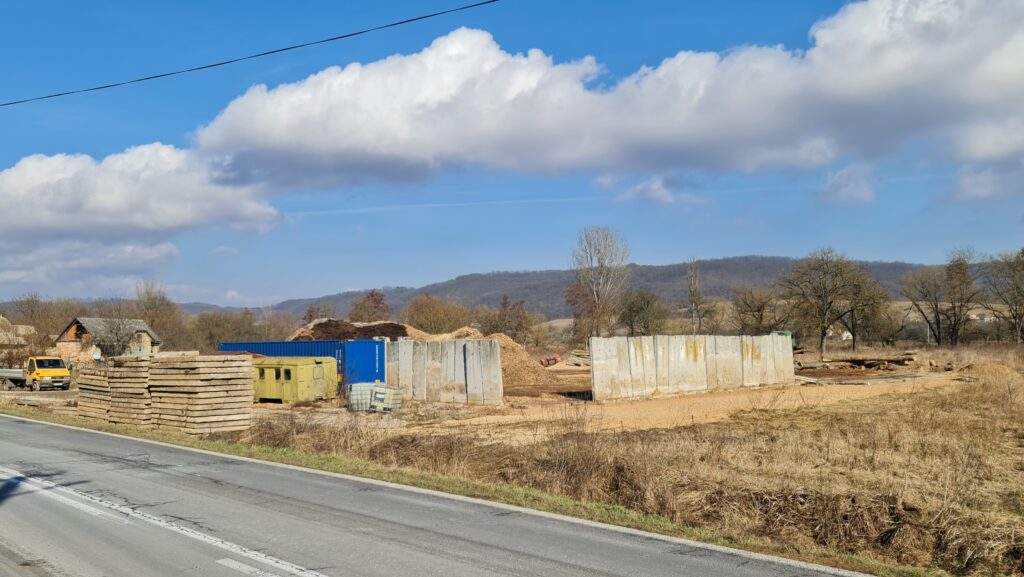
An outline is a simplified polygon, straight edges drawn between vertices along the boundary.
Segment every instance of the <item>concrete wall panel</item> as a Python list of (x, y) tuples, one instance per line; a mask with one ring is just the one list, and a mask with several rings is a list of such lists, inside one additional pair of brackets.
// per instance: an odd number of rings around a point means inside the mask
[(707, 350), (705, 337), (701, 335), (676, 337), (681, 340), (683, 349), (683, 362), (680, 372), (680, 383), (678, 387), (678, 392), (692, 392), (708, 390)]
[(727, 389), (789, 382), (793, 381), (793, 360), (789, 341), (785, 336), (737, 337), (696, 335), (689, 336), (625, 337), (591, 338), (593, 396), (596, 400), (622, 398), (642, 398), (657, 394)]

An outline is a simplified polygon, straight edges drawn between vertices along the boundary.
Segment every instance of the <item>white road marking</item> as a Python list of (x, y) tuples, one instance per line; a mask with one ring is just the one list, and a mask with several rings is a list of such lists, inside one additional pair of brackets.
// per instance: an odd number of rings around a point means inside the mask
[(238, 571), (252, 577), (281, 577), (276, 574), (264, 571), (229, 558), (225, 558), (217, 561), (218, 564)]
[(0, 471), (7, 475), (7, 481), (15, 483), (22, 489), (31, 494), (37, 494), (54, 500), (80, 511), (93, 516), (100, 517), (123, 524), (131, 524), (131, 521), (122, 516), (116, 515), (69, 498), (65, 496), (47, 489), (42, 488), (27, 482), (28, 478), (17, 474), (13, 475), (9, 474), (9, 470), (0, 468)]
[(226, 551), (298, 577), (327, 577), (327, 576), (300, 566), (193, 529), (172, 523), (161, 518), (66, 487), (41, 478), (32, 477), (11, 469), (0, 467), (0, 472), (12, 478), (18, 478), (19, 483), (39, 489), (46, 489), (43, 494), (62, 497), (61, 502), (74, 506), (92, 508), (57, 493), (62, 493), (76, 497), (118, 513), (132, 519), (138, 519)]

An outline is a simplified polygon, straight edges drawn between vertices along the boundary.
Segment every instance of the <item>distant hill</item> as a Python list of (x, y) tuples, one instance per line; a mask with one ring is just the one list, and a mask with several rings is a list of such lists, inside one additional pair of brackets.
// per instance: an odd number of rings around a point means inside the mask
[[(473, 306), (480, 305), (496, 306), (505, 294), (514, 300), (523, 300), (529, 310), (542, 313), (549, 318), (571, 317), (571, 311), (564, 301), (563, 292), (572, 280), (571, 272), (564, 270), (545, 271), (497, 272), (463, 275), (453, 279), (416, 288), (404, 287), (390, 287), (381, 289), (393, 310), (400, 311), (416, 295), (427, 294)], [(795, 259), (783, 257), (745, 256), (699, 261), (703, 291), (707, 296), (728, 298), (735, 285), (767, 286), (782, 271), (791, 265)], [(632, 265), (634, 286), (650, 289), (668, 302), (681, 305), (686, 299), (687, 263), (667, 265)], [(315, 298), (293, 299), (274, 305), (273, 309), (301, 316), (310, 304), (330, 303), (340, 315), (347, 314), (353, 301), (364, 295), (366, 291), (350, 291)], [(901, 277), (907, 272), (924, 265), (897, 262), (860, 262), (882, 285), (895, 295)], [(186, 310), (194, 309), (200, 303), (190, 303)]]

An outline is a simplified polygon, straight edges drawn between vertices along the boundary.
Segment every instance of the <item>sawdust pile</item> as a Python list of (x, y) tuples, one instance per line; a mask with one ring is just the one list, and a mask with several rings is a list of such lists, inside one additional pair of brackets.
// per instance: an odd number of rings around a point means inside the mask
[(526, 386), (559, 384), (562, 380), (559, 376), (545, 369), (527, 353), (525, 348), (503, 333), (495, 333), (485, 338), (498, 340), (501, 350), (503, 383), (505, 387), (522, 387)]
[(408, 336), (415, 340), (428, 342), (431, 341), (438, 341), (462, 339), (480, 339), (485, 338), (481, 332), (471, 327), (463, 327), (449, 333), (433, 334), (427, 333), (408, 325), (404, 325)]
[(501, 356), (503, 383), (505, 387), (526, 387), (538, 385), (549, 385), (560, 384), (563, 380), (557, 375), (547, 370), (528, 354), (525, 348), (503, 333), (497, 333), (485, 336), (478, 330), (471, 327), (463, 327), (449, 333), (437, 334), (430, 334), (406, 325), (407, 335), (417, 341), (438, 341), (462, 339), (493, 339), (498, 341), (501, 351)]
[(401, 337), (409, 336), (406, 325), (386, 321), (371, 323), (353, 323), (340, 319), (317, 319), (299, 329), (287, 339), (291, 341), (314, 340), (340, 340), (371, 339), (379, 337), (386, 337), (392, 340), (396, 340)]

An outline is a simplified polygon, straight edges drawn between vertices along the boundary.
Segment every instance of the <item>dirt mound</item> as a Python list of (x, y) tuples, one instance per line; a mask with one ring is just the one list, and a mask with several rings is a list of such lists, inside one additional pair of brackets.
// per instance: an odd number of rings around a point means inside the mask
[(311, 340), (340, 340), (371, 339), (379, 337), (386, 337), (392, 340), (396, 340), (400, 337), (409, 336), (405, 325), (386, 321), (371, 323), (352, 323), (339, 319), (318, 319), (300, 328), (287, 339), (292, 341)]

